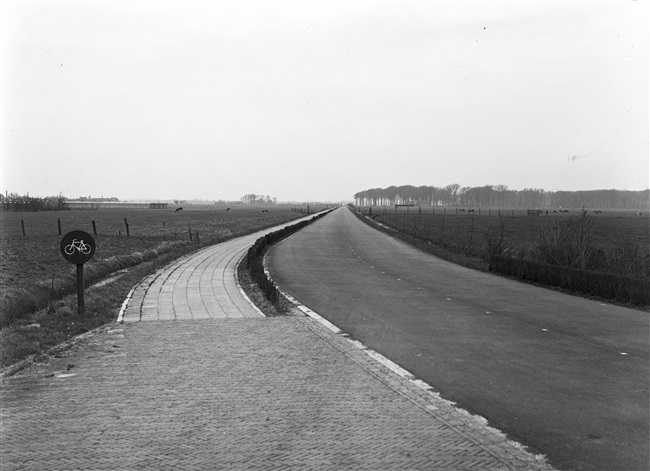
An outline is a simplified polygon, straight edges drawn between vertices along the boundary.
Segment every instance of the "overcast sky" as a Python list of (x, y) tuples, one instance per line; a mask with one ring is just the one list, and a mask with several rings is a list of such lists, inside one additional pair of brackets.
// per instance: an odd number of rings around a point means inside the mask
[(646, 189), (649, 181), (649, 3), (645, 1), (589, 2), (352, 2), (2, 2), (1, 7), (1, 190), (33, 195), (115, 196), (121, 199), (237, 199), (248, 193), (276, 196), (280, 201), (349, 201), (358, 190), (395, 185), (508, 185), (511, 189), (540, 188), (547, 190)]

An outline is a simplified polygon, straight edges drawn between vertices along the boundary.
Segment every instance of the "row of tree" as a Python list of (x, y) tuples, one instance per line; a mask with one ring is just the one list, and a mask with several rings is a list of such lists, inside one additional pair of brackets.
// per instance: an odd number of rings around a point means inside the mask
[(388, 206), (413, 203), (419, 206), (452, 206), (485, 207), (540, 208), (575, 207), (583, 207), (609, 209), (650, 209), (650, 191), (646, 189), (641, 191), (613, 190), (565, 191), (546, 191), (542, 189), (528, 188), (521, 190), (513, 190), (504, 185), (486, 185), (478, 187), (463, 187), (455, 183), (444, 187), (426, 186), (415, 187), (410, 185), (368, 189), (354, 194), (356, 206)]
[(273, 197), (273, 198), (268, 195), (264, 196), (265, 195), (257, 195), (250, 193), (252, 194), (247, 194), (241, 197), (241, 202), (245, 204), (277, 204), (277, 197)]
[(32, 197), (28, 195), (20, 195), (16, 193), (7, 193), (4, 195), (0, 194), (0, 209), (7, 211), (48, 211), (65, 210), (70, 209), (65, 197), (61, 194), (56, 196), (38, 197)]

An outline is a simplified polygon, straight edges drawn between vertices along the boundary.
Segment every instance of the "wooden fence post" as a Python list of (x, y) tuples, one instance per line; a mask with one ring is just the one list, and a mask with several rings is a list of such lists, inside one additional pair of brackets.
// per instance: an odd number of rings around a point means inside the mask
[(24, 220), (21, 219), (21, 223), (23, 236), (27, 235), (25, 233), (25, 231)]
[(189, 237), (192, 242), (193, 238), (191, 228), (191, 227), (188, 228), (189, 236)]
[(126, 229), (126, 232), (127, 236), (130, 236), (129, 225), (126, 218), (124, 218), (125, 225)]
[(92, 220), (93, 235), (97, 235), (97, 233), (96, 224), (94, 220)]
[(57, 221), (58, 231), (58, 235), (62, 235), (62, 231), (60, 218), (58, 218)]

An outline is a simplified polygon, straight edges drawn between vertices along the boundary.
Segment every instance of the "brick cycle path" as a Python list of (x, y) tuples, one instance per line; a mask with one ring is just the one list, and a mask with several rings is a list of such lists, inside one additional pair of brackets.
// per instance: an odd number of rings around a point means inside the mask
[(246, 300), (226, 266), (235, 266), (239, 256), (214, 258), (215, 250), (207, 250), (169, 267), (142, 283), (133, 293), (121, 323), (109, 325), (81, 337), (72, 347), (3, 380), (1, 395), (2, 423), (0, 453), (1, 469), (91, 470), (98, 469), (174, 469), (195, 470), (230, 469), (415, 469), (550, 470), (541, 457), (535, 456), (486, 425), (484, 420), (467, 414), (416, 382), (406, 380), (373, 359), (364, 348), (308, 317), (264, 318), (255, 308), (245, 309)]
[(245, 298), (237, 282), (236, 272), (237, 264), (260, 234), (260, 233), (231, 240), (202, 250), (197, 253), (182, 258), (148, 277), (133, 290), (132, 296), (122, 314), (124, 322), (214, 318), (264, 317), (262, 313)]

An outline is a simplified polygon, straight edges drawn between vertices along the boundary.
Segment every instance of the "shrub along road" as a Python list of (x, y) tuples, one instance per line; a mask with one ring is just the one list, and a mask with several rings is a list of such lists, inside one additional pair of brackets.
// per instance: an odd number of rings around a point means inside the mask
[(649, 313), (597, 302), (463, 268), (424, 253), (362, 223), (348, 209), (342, 208), (273, 247), (268, 254), (268, 268), (280, 288), (351, 335), (428, 383), (445, 398), (457, 402), (459, 406), (487, 418), (491, 425), (549, 458), (550, 462), (561, 469), (648, 470), (649, 460)]

